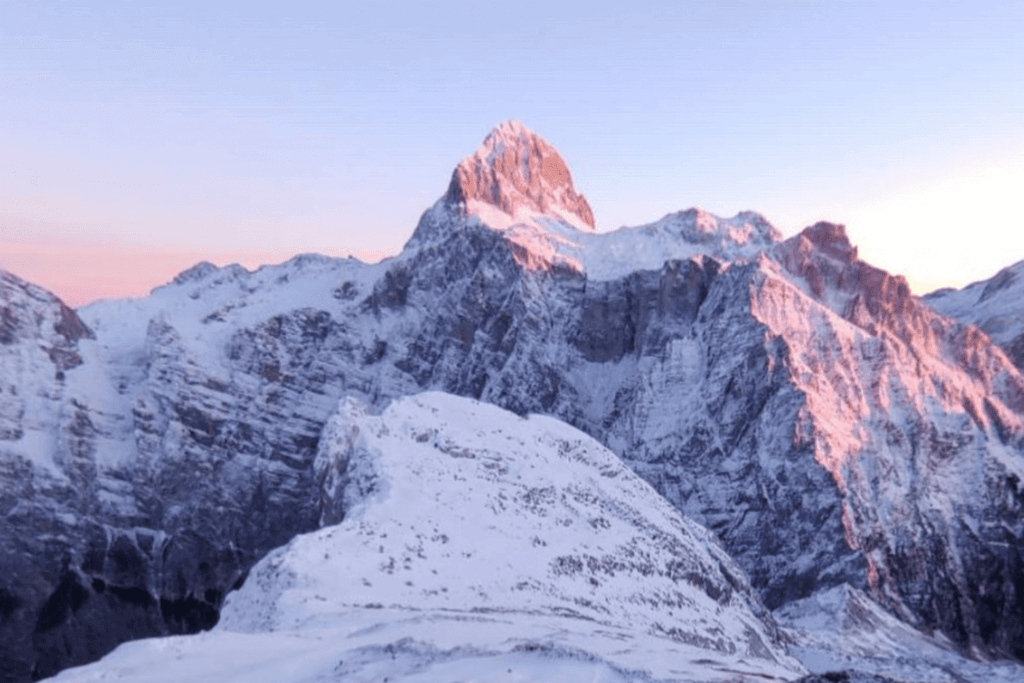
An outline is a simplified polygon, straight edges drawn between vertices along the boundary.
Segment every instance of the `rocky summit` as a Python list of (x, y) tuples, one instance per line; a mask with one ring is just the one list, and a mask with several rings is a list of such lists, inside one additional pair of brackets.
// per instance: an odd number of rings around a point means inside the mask
[[(200, 631), (217, 624), (227, 594), (252, 594), (250, 570), (266, 555), (301, 534), (346, 524), (349, 508), (328, 491), (348, 491), (355, 475), (340, 464), (330, 475), (319, 465), (340, 400), (357, 400), (379, 413), (399, 398), (431, 390), (475, 399), (521, 415), (542, 414), (567, 423), (607, 447), (693, 526), (707, 527), (738, 569), (728, 572), (770, 610), (834, 603), (839, 590), (886, 616), (870, 622), (917, 633), (952, 658), (1024, 660), (1024, 376), (984, 330), (935, 310), (937, 298), (917, 299), (904, 280), (861, 261), (841, 225), (821, 222), (788, 239), (753, 211), (723, 219), (697, 208), (671, 214), (651, 224), (601, 234), (556, 150), (517, 122), (501, 125), (455, 170), (448, 190), (423, 216), (402, 254), (378, 264), (308, 255), (256, 270), (199, 264), (143, 299), (98, 302), (73, 313), (51, 295), (6, 274), (0, 292), (0, 568), (0, 680), (24, 681), (97, 659), (124, 640)], [(801, 620), (803, 651), (820, 653), (824, 639), (809, 634)], [(837, 655), (803, 662), (816, 675), (815, 661), (856, 662), (841, 643)], [(353, 574), (350, 601), (364, 605), (362, 579)], [(964, 666), (966, 680), (988, 680), (979, 670)], [(702, 568), (694, 582), (721, 582)], [(662, 680), (696, 680), (665, 670)], [(799, 668), (769, 675), (798, 679)], [(907, 642), (899, 634), (876, 642)]]
[(532, 214), (554, 216), (579, 228), (593, 230), (595, 226), (594, 216), (586, 199), (574, 189), (568, 166), (553, 146), (517, 121), (507, 121), (492, 131), (475, 154), (463, 160), (455, 169), (445, 199), (449, 204), (460, 204), (470, 212), (486, 211), (490, 214), (496, 209), (503, 213), (506, 221), (528, 218)]

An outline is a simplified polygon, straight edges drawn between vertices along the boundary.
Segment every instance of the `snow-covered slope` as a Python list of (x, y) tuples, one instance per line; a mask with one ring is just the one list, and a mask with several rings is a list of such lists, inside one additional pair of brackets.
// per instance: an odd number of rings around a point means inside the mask
[(944, 636), (929, 637), (895, 618), (861, 591), (843, 584), (786, 605), (774, 612), (791, 650), (811, 672), (822, 673), (849, 670), (869, 672), (907, 683), (1014, 683), (1024, 680), (1024, 665), (1007, 661), (992, 663), (966, 659)]
[(628, 227), (605, 233), (583, 231), (560, 217), (527, 213), (514, 219), (494, 207), (481, 204), (452, 204), (446, 196), (425, 213), (411, 239), (404, 255), (424, 250), (442, 249), (455, 233), (481, 231), (498, 233), (519, 267), (529, 270), (564, 270), (577, 273), (594, 282), (619, 280), (639, 271), (660, 269), (665, 262), (712, 257), (720, 261), (747, 260), (779, 241), (782, 235), (763, 216), (746, 210), (730, 218), (719, 217), (698, 208), (673, 213), (647, 225)]
[(942, 314), (978, 327), (999, 344), (1019, 368), (1024, 368), (1024, 295), (1024, 260), (1003, 269), (990, 279), (973, 283), (960, 290), (948, 289), (937, 290), (925, 296), (924, 301)]
[(93, 666), (64, 672), (56, 680), (213, 681), (248, 670), (247, 680), (299, 681), (379, 677), (394, 681), (450, 680), (451, 675), (483, 680), (671, 680), (690, 681), (791, 680), (804, 671), (781, 646), (772, 620), (737, 568), (709, 533), (683, 517), (595, 440), (551, 418), (532, 416), (528, 419), (467, 399), (434, 393), (397, 400), (378, 417), (348, 399), (327, 425), (316, 464), (325, 499), (324, 517), (344, 521), (296, 538), (258, 563), (241, 589), (229, 596), (219, 626), (202, 638), (151, 641), (126, 647)]

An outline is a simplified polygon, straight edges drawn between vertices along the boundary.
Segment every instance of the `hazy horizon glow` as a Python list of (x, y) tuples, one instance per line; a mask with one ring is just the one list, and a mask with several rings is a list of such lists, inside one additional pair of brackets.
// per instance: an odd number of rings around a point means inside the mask
[(760, 211), (788, 236), (819, 219), (845, 223), (865, 260), (907, 277), (916, 293), (981, 279), (1024, 257), (1024, 230), (1015, 207), (1024, 159), (1024, 3), (768, 1), (678, 2), (678, 4), (577, 2), (467, 6), (453, 2), (367, 6), (117, 2), (58, 4), (6, 3), (0, 7), (0, 87), (0, 265), (78, 305), (99, 296), (144, 294), (198, 260), (253, 266), (304, 252), (379, 256), (398, 252), (423, 212), (445, 191), (452, 169), (501, 120), (518, 118), (561, 150), (602, 231), (645, 223), (695, 204), (724, 217), (745, 209)]

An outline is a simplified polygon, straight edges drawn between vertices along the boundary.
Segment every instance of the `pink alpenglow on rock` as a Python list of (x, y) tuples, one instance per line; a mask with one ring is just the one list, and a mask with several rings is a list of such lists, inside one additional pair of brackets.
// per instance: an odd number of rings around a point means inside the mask
[(468, 213), (473, 215), (490, 214), (495, 207), (512, 219), (538, 214), (560, 218), (582, 230), (592, 231), (596, 228), (593, 213), (586, 199), (574, 189), (568, 166), (553, 146), (517, 121), (507, 121), (494, 128), (476, 152), (462, 161), (455, 169), (445, 199), (448, 204), (462, 204)]

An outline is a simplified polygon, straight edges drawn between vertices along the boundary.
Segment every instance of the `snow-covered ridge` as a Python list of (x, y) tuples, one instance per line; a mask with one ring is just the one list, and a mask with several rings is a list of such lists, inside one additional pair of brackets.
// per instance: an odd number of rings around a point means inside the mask
[(944, 289), (933, 292), (923, 297), (923, 301), (944, 315), (977, 326), (1003, 348), (1019, 369), (1024, 369), (1024, 304), (1024, 260), (1001, 270), (992, 278), (970, 284), (960, 290)]
[(6, 271), (0, 269), (0, 344), (11, 345), (21, 340), (41, 337), (49, 341), (58, 335), (63, 341), (55, 341), (60, 345), (74, 344), (77, 340), (93, 337), (92, 331), (81, 321), (76, 313), (53, 294)]
[(280, 264), (263, 266), (252, 272), (237, 264), (219, 267), (204, 261), (180, 273), (168, 283), (154, 289), (147, 298), (102, 300), (78, 310), (84, 321), (96, 328), (103, 346), (112, 350), (141, 350), (144, 345), (149, 321), (164, 318), (180, 332), (186, 341), (215, 353), (238, 328), (253, 326), (276, 315), (289, 313), (298, 308), (329, 308), (366, 296), (389, 263), (367, 264), (353, 258), (339, 258), (304, 253)]
[[(742, 575), (708, 532), (683, 517), (595, 440), (554, 419), (534, 416), (526, 419), (478, 402), (437, 392), (396, 400), (378, 417), (353, 401), (345, 401), (325, 429), (317, 462), (328, 517), (345, 517), (340, 523), (299, 537), (258, 563), (241, 589), (230, 595), (215, 632), (189, 640), (169, 639), (125, 646), (97, 664), (64, 672), (56, 681), (119, 680), (162, 681), (186, 674), (190, 681), (215, 681), (225, 668), (237, 673), (254, 653), (273, 652), (269, 667), (277, 682), (317, 679), (317, 675), (387, 676), (389, 680), (437, 681), (460, 665), (480, 680), (552, 680), (565, 673), (605, 680), (713, 681), (792, 680), (804, 671), (779, 642), (775, 627)], [(224, 661), (246, 641), (251, 647), (244, 661)]]
[(0, 461), (32, 461), (58, 480), (64, 480), (53, 465), (52, 455), (46, 447), (55, 441), (54, 427), (62, 412), (61, 404), (67, 393), (66, 379), (69, 371), (83, 365), (82, 346), (94, 337), (93, 332), (76, 313), (53, 294), (8, 272), (0, 270)]
[(781, 241), (781, 233), (761, 215), (750, 211), (741, 212), (730, 218), (716, 216), (697, 207), (670, 214), (652, 223), (600, 233), (582, 231), (558, 215), (523, 212), (514, 219), (494, 207), (483, 204), (472, 204), (473, 212), (465, 213), (441, 200), (425, 213), (400, 259), (411, 258), (421, 249), (438, 248), (454, 235), (467, 230), (482, 230), (496, 233), (508, 244), (520, 266), (528, 270), (544, 270), (563, 268), (583, 274), (591, 281), (613, 281), (638, 271), (659, 269), (668, 261), (710, 258), (729, 263), (749, 260)]
[[(751, 313), (794, 352), (785, 360), (792, 384), (804, 395), (796, 438), (812, 447), (816, 462), (830, 472), (841, 494), (845, 540), (869, 563), (865, 574), (872, 596), (913, 625), (937, 626), (963, 646), (980, 653), (1019, 652), (1019, 612), (1012, 601), (986, 599), (1020, 581), (1016, 553), (1021, 539), (1019, 482), (1024, 478), (1024, 378), (1000, 350), (976, 329), (940, 315), (911, 295), (905, 280), (859, 261), (841, 226), (821, 223), (773, 249), (777, 263), (765, 260), (751, 292)], [(933, 597), (922, 599), (923, 584)], [(956, 614), (972, 615), (958, 624)]]
[(719, 217), (697, 207), (667, 215), (655, 222), (635, 227), (625, 227), (606, 233), (579, 236), (576, 252), (589, 279), (603, 281), (617, 279), (639, 270), (658, 270), (668, 261), (708, 257), (725, 262), (736, 262), (750, 259), (782, 239), (781, 233), (760, 214), (750, 211), (744, 211), (728, 218)]

